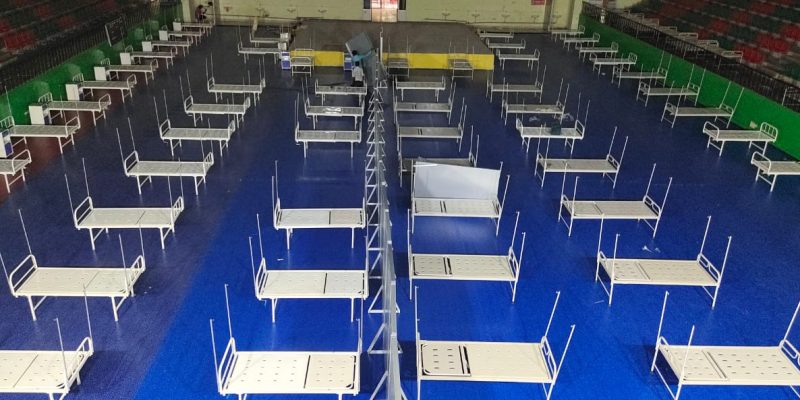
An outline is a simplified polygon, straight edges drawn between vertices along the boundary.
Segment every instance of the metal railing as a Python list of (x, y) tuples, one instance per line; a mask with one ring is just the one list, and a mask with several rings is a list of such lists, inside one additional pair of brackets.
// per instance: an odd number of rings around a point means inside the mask
[(24, 53), (9, 61), (0, 68), (0, 85), (9, 90), (48, 71), (67, 61), (71, 58), (106, 41), (105, 23), (121, 16), (125, 19), (126, 27), (132, 27), (151, 18), (159, 13), (159, 2), (152, 2), (128, 9), (122, 14), (109, 14), (80, 28), (57, 40), (44, 44), (29, 52)]
[(606, 9), (584, 2), (582, 11), (585, 16), (682, 58), (741, 85), (794, 111), (800, 111), (800, 89), (794, 81), (778, 73), (752, 67), (735, 58), (730, 57), (722, 51), (698, 45), (698, 43), (682, 38), (677, 34), (677, 30), (646, 23), (644, 19), (635, 17), (625, 12)]

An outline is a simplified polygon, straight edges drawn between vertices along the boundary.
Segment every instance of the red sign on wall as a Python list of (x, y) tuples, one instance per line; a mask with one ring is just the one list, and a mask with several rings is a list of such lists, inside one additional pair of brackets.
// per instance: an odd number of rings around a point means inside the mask
[(533, 6), (540, 5), (545, 5), (545, 0), (531, 0), (531, 5), (535, 5)]

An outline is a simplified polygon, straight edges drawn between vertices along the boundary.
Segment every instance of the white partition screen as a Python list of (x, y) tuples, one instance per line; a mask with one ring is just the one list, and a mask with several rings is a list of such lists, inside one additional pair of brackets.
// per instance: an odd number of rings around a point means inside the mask
[(421, 198), (466, 199), (481, 199), (490, 200), (497, 199), (501, 170), (423, 163), (417, 163), (414, 173), (414, 196)]

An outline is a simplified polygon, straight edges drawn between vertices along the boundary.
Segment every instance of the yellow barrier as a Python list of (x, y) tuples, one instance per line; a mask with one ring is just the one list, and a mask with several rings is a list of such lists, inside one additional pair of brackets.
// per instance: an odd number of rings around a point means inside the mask
[[(494, 54), (457, 54), (435, 53), (408, 53), (409, 67), (413, 69), (448, 69), (448, 58), (451, 56), (468, 59), (475, 70), (492, 70), (494, 66)], [(314, 65), (317, 67), (342, 67), (344, 60), (344, 53), (339, 51), (314, 51)], [(405, 56), (407, 53), (384, 53), (384, 59), (388, 57), (394, 57)], [(296, 56), (301, 54), (296, 50), (292, 50), (291, 55)], [(308, 55), (305, 51), (301, 55)]]

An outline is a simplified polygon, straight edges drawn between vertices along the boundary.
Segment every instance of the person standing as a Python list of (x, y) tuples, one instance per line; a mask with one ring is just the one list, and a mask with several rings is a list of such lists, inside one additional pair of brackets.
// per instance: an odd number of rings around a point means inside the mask
[(206, 11), (205, 7), (201, 4), (200, 6), (199, 4), (195, 10), (195, 18), (196, 22), (203, 22), (207, 19), (206, 15)]
[(352, 86), (359, 87), (364, 86), (364, 71), (362, 67), (360, 62), (354, 64), (354, 66), (352, 70), (352, 74), (353, 80)]

